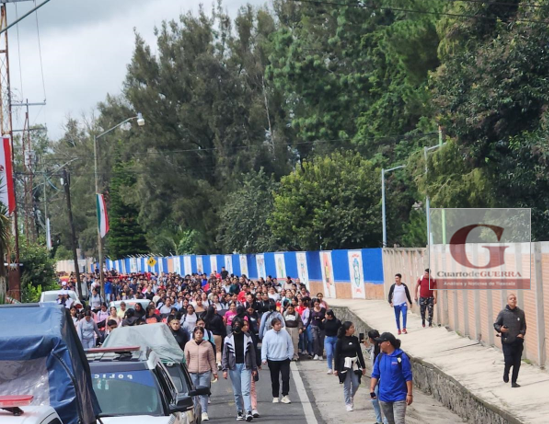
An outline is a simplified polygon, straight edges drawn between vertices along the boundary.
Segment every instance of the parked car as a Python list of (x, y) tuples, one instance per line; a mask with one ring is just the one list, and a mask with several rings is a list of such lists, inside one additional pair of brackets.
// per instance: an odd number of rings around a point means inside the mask
[(88, 349), (86, 353), (90, 366), (94, 390), (97, 397), (102, 411), (99, 416), (104, 424), (140, 423), (149, 424), (201, 424), (201, 414), (196, 414), (193, 397), (206, 394), (210, 391), (207, 387), (191, 390), (185, 394), (179, 393), (167, 370), (156, 353), (150, 349), (145, 352), (139, 346), (129, 347)]
[(59, 416), (51, 406), (30, 406), (33, 399), (32, 395), (17, 396), (16, 394), (9, 396), (0, 396), (0, 422), (3, 424), (63, 424)]
[(79, 309), (83, 306), (78, 297), (75, 291), (69, 290), (55, 290), (51, 291), (46, 291), (41, 293), (40, 299), (39, 303), (57, 303), (60, 294), (68, 295), (71, 300), (72, 300), (74, 305)]

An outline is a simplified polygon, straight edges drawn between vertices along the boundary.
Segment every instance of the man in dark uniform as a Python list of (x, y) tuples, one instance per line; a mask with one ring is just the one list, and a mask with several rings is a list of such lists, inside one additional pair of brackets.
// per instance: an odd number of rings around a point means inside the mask
[(495, 330), (501, 334), (503, 354), (505, 363), (503, 379), (505, 383), (509, 383), (509, 372), (511, 367), (513, 367), (512, 378), (511, 380), (513, 388), (518, 388), (517, 380), (521, 363), (521, 359), (524, 345), (524, 339), (526, 331), (526, 324), (524, 311), (518, 308), (516, 295), (512, 293), (507, 296), (507, 306), (499, 313), (494, 326)]

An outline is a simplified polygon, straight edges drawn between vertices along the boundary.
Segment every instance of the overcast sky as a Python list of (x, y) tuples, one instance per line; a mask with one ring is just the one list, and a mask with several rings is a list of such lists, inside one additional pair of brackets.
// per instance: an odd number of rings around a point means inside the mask
[[(9, 32), (11, 81), (16, 100), (27, 99), (31, 102), (42, 102), (46, 96), (47, 105), (43, 107), (32, 107), (30, 111), (30, 125), (46, 124), (51, 138), (59, 138), (63, 133), (62, 127), (68, 116), (79, 117), (83, 113), (90, 114), (98, 102), (104, 100), (107, 93), (119, 94), (126, 72), (126, 67), (132, 57), (134, 42), (134, 27), (151, 46), (155, 46), (154, 27), (160, 25), (162, 21), (174, 19), (190, 10), (196, 11), (200, 2), (210, 11), (213, 0), (52, 0), (38, 11), (38, 17), (45, 87), (45, 96), (43, 89), (36, 18), (33, 14)], [(33, 0), (20, 3), (8, 5), (8, 21), (12, 22), (34, 6)], [(268, 0), (223, 0), (223, 6), (234, 17), (238, 8), (248, 3), (259, 6), (266, 4)], [(14, 129), (22, 128), (24, 111), (15, 110)], [(37, 0), (38, 5), (44, 0)]]

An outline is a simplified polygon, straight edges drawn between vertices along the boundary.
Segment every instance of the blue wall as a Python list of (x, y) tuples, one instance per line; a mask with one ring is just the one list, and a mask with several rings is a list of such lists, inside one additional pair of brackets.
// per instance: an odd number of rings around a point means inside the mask
[[(366, 283), (377, 284), (383, 284), (382, 249), (375, 248), (373, 249), (355, 249), (361, 251), (363, 266), (364, 278)], [(331, 250), (334, 279), (336, 283), (350, 283), (350, 276), (348, 258), (348, 250)], [(306, 252), (306, 257), (309, 281), (322, 281), (322, 276), (320, 256), (320, 251)], [(286, 274), (294, 278), (298, 277), (298, 266), (296, 252), (276, 252), (284, 255)], [(275, 252), (264, 253), (266, 274), (276, 278)], [(123, 271), (123, 261), (126, 272), (130, 272), (131, 267), (129, 257), (116, 261), (106, 260), (106, 266), (110, 269), (114, 268)], [(258, 271), (256, 259), (256, 254), (246, 255), (249, 277), (254, 279), (258, 279)], [(240, 254), (231, 255), (233, 273), (240, 276)], [(202, 259), (204, 272), (209, 275), (212, 271), (210, 255), (203, 255)], [(138, 258), (137, 262), (138, 272), (149, 270), (146, 264), (147, 258)], [(217, 261), (217, 272), (221, 272), (221, 267), (225, 265), (225, 255), (216, 255)], [(197, 264), (196, 255), (191, 255), (192, 272), (197, 273)], [(158, 262), (162, 260), (164, 272), (168, 273), (168, 258), (156, 258)], [(179, 260), (181, 272), (184, 273), (184, 261), (182, 256), (173, 258)], [(159, 262), (154, 266), (154, 272), (159, 273)]]

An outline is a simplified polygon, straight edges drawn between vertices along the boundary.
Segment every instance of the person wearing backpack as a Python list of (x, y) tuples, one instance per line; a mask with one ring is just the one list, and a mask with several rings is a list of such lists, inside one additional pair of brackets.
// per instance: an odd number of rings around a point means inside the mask
[(276, 304), (272, 299), (269, 303), (269, 311), (264, 314), (261, 320), (260, 328), (259, 333), (259, 339), (262, 340), (267, 332), (272, 328), (272, 321), (276, 318), (280, 320), (282, 324), (282, 328), (285, 328), (285, 324), (284, 317), (276, 309)]
[[(380, 337), (379, 330), (373, 329), (368, 332), (367, 337), (364, 341), (364, 345), (366, 346), (366, 349), (370, 356), (370, 365), (372, 370), (373, 370), (375, 362), (381, 351), (378, 343), (375, 342), (375, 339)], [(379, 383), (375, 388), (376, 397), (371, 399), (372, 406), (373, 406), (376, 417), (376, 424), (388, 424), (386, 418), (382, 416), (378, 397)]]
[(402, 312), (402, 333), (407, 334), (406, 323), (407, 325), (407, 300), (412, 308), (412, 302), (409, 290), (406, 284), (402, 283), (402, 275), (398, 273), (395, 276), (395, 283), (390, 288), (388, 299), (390, 306), (394, 308), (397, 328), (399, 336), (401, 334), (400, 315)]
[[(406, 354), (400, 349), (401, 341), (395, 338), (393, 334), (386, 332), (374, 340), (379, 344), (381, 352), (376, 359), (372, 373), (370, 393), (372, 399), (378, 398), (385, 416), (389, 424), (405, 424), (406, 407), (412, 404), (413, 400), (413, 379), (410, 360)], [(376, 396), (375, 388), (379, 381), (379, 391)]]

